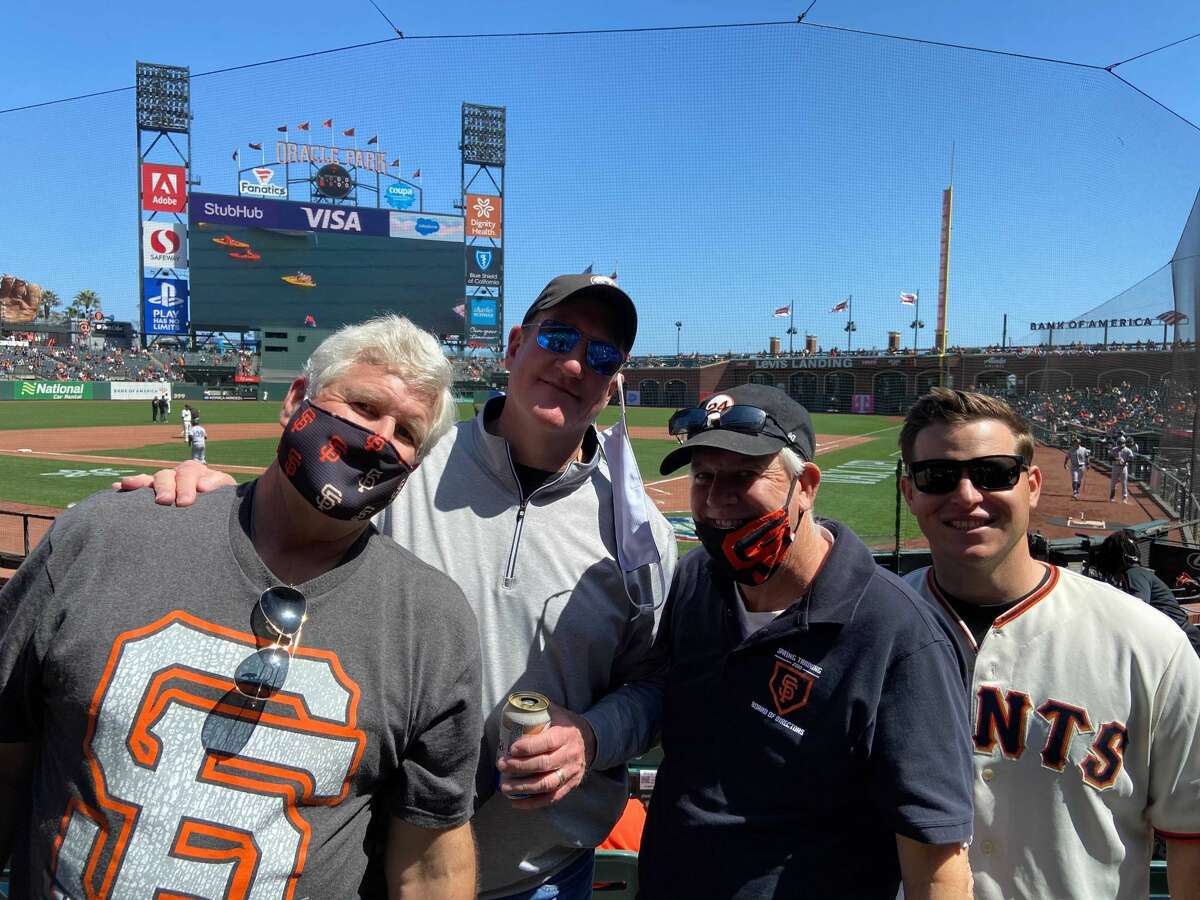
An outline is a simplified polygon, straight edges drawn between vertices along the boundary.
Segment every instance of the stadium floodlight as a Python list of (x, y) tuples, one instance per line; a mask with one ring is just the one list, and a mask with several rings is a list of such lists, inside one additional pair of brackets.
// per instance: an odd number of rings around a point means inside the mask
[(506, 107), (501, 107), (462, 103), (462, 131), (461, 150), (464, 163), (482, 166), (494, 166), (501, 167), (505, 165), (506, 132)]
[(140, 62), (136, 64), (136, 103), (138, 128), (153, 131), (187, 133), (190, 129), (190, 68)]

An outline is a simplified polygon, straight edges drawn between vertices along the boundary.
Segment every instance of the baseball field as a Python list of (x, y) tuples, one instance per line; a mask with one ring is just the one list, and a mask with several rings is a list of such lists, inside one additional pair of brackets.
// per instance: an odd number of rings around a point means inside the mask
[[(190, 457), (179, 418), (180, 401), (174, 402), (169, 423), (153, 423), (148, 401), (78, 401), (14, 401), (0, 405), (0, 508), (58, 510), (110, 485), (120, 475), (154, 471)], [(889, 547), (894, 540), (898, 419), (892, 417), (820, 414), (813, 416), (818, 445), (818, 461), (824, 476), (820, 492), (819, 512), (850, 524), (868, 543)], [(207, 454), (210, 465), (225, 469), (240, 481), (251, 478), (272, 459), (279, 431), (275, 402), (215, 402), (193, 402), (209, 435)], [(688, 506), (686, 475), (665, 479), (658, 474), (659, 462), (675, 444), (665, 430), (670, 409), (630, 408), (628, 414), (633, 444), (650, 497), (672, 521), (684, 551), (694, 548)], [(905, 542), (920, 537), (914, 521), (904, 511), (901, 535)], [(617, 421), (617, 410), (612, 407), (601, 416), (602, 427)], [(460, 407), (460, 417), (471, 416), (471, 406)]]

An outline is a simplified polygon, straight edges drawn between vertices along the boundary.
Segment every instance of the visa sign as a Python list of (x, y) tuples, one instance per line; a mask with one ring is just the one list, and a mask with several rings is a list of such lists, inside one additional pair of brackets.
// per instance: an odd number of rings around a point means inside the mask
[(166, 278), (143, 278), (143, 331), (147, 334), (179, 334), (186, 333), (188, 325), (188, 281)]

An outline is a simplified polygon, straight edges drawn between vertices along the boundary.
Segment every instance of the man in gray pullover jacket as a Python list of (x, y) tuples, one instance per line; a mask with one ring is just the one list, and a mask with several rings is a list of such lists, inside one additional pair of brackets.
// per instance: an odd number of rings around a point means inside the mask
[[(424, 459), (382, 521), (384, 532), (459, 583), (478, 619), (482, 649), (485, 732), (477, 783), (476, 829), (482, 898), (528, 897), (530, 891), (549, 882), (559, 888), (559, 900), (591, 895), (592, 849), (612, 830), (626, 799), (625, 762), (652, 746), (661, 706), (661, 687), (650, 645), (677, 556), (673, 532), (663, 516), (650, 504), (649, 527), (661, 561), (624, 573), (618, 561), (612, 478), (593, 424), (616, 387), (616, 373), (633, 343), (638, 319), (631, 299), (608, 278), (581, 275), (555, 277), (532, 304), (522, 325), (510, 330), (505, 362), (509, 372), (508, 395), (491, 400), (474, 420), (462, 422)], [(513, 757), (497, 762), (498, 721), (503, 703), (513, 690), (536, 690), (551, 699), (551, 728), (516, 744)], [(200, 469), (187, 464), (158, 502), (191, 502)], [(529, 796), (511, 801), (506, 791)], [(509, 780), (498, 789), (500, 769)]]

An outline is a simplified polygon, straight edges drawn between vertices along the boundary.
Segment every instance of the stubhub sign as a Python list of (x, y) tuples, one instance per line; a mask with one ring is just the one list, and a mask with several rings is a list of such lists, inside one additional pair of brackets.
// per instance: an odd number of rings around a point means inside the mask
[(188, 312), (188, 282), (180, 279), (164, 278), (143, 278), (143, 331), (147, 334), (182, 334), (187, 332), (189, 319)]
[(270, 200), (245, 196), (236, 197), (206, 194), (192, 194), (189, 199), (188, 210), (190, 222), (278, 229), (296, 231), (323, 231), (365, 235), (390, 236), (389, 210), (325, 204)]

